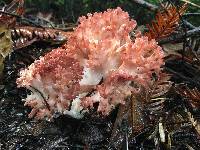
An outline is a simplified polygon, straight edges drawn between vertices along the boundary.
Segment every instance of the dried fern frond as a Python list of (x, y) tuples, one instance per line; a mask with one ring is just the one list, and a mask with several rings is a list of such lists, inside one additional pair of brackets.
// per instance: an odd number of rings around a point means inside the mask
[(190, 89), (186, 86), (179, 86), (176, 88), (178, 93), (185, 98), (189, 99), (188, 100), (194, 108), (200, 108), (200, 92), (197, 88), (191, 89)]
[(149, 31), (146, 33), (144, 34), (150, 39), (156, 39), (156, 40), (167, 36), (171, 34), (175, 29), (177, 26), (181, 16), (183, 15), (186, 10), (187, 6), (186, 2), (184, 5), (179, 8), (177, 8), (174, 6), (170, 5), (165, 7), (165, 11), (161, 12), (161, 11), (157, 13), (155, 21), (152, 22), (151, 27), (148, 23), (147, 27)]
[[(180, 85), (176, 87), (176, 91), (183, 97), (187, 99), (193, 108), (198, 109), (196, 110), (200, 109), (200, 91), (196, 88), (191, 89), (185, 85)], [(200, 135), (200, 124), (198, 119), (193, 116), (192, 112), (191, 112), (186, 109), (185, 112), (187, 113), (189, 121), (190, 121), (192, 125), (199, 135)]]
[(172, 77), (170, 75), (165, 73), (162, 73), (158, 76), (160, 77), (156, 80), (158, 81), (155, 81), (151, 87), (150, 96), (152, 101), (153, 100), (157, 98), (159, 98), (168, 92), (172, 84), (172, 82), (168, 80)]
[(171, 86), (171, 82), (169, 80), (171, 76), (170, 75), (165, 73), (161, 73), (160, 75), (159, 73), (159, 77), (155, 77), (156, 79), (151, 82), (150, 88), (144, 89), (142, 89), (142, 92), (132, 96), (128, 98), (127, 103), (126, 101), (125, 105), (120, 105), (119, 108), (117, 118), (115, 122), (111, 140), (112, 142), (114, 138), (120, 139), (118, 134), (119, 130), (116, 130), (120, 123), (121, 124), (125, 116), (129, 124), (131, 124), (132, 130), (132, 134), (136, 134), (135, 135), (139, 133), (144, 129), (146, 120), (145, 119), (144, 112), (145, 108), (152, 114), (158, 113), (158, 112), (162, 111), (164, 104), (163, 104), (166, 98), (165, 95), (169, 90)]
[(159, 78), (155, 81), (153, 83), (149, 91), (147, 96), (147, 100), (149, 104), (147, 109), (149, 110), (151, 114), (154, 114), (162, 111), (163, 107), (164, 107), (164, 103), (167, 98), (166, 97), (166, 93), (168, 92), (172, 85), (172, 82), (170, 81), (169, 80), (171, 76), (170, 75), (165, 73), (161, 73), (159, 76)]
[(33, 42), (38, 41), (47, 41), (52, 43), (61, 44), (67, 41), (70, 35), (71, 37), (72, 32), (59, 30), (50, 28), (41, 28), (29, 26), (14, 26), (16, 27), (11, 30), (12, 39), (14, 44), (13, 43), (13, 47), (15, 50), (18, 49), (25, 47), (32, 44)]

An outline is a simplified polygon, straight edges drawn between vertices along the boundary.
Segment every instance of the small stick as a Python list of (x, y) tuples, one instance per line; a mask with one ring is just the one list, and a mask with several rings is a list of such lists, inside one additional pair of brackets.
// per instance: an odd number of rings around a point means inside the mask
[(140, 5), (149, 9), (153, 11), (156, 11), (158, 8), (158, 6), (152, 4), (143, 0), (131, 0), (134, 2), (140, 4)]
[(16, 15), (17, 14), (7, 12), (0, 10), (0, 14), (3, 14), (11, 16), (16, 18), (21, 19), (33, 24), (34, 25), (38, 27), (45, 28), (43, 27), (40, 25), (39, 25), (33, 21), (29, 19), (22, 16)]
[(185, 38), (185, 34), (184, 33), (174, 34), (168, 37), (162, 39), (158, 41), (159, 44), (163, 44), (173, 42), (171, 41), (175, 42), (183, 40), (183, 39), (188, 37), (192, 37), (199, 36), (200, 34), (200, 27), (197, 27), (197, 28), (187, 31), (187, 34)]

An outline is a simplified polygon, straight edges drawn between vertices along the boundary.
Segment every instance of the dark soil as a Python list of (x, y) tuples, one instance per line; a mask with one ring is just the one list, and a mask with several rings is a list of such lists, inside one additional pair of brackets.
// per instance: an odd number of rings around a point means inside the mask
[[(114, 123), (117, 115), (117, 109), (112, 112), (109, 117), (103, 118), (94, 112), (94, 111), (87, 115), (82, 120), (78, 120), (65, 116), (56, 117), (53, 122), (43, 121), (37, 121), (28, 118), (29, 108), (24, 106), (22, 100), (30, 92), (25, 89), (16, 87), (15, 81), (18, 76), (19, 70), (28, 66), (36, 59), (43, 55), (52, 49), (56, 47), (44, 42), (39, 42), (15, 51), (5, 60), (5, 67), (2, 85), (0, 91), (0, 149), (3, 150), (47, 149), (73, 149), (77, 150), (85, 149), (95, 150), (104, 149), (127, 149), (127, 141), (126, 137), (128, 137), (128, 144), (130, 149), (150, 149), (168, 149), (165, 144), (160, 142), (159, 135), (155, 134), (153, 138), (148, 139), (149, 136), (153, 134), (157, 127), (158, 118), (162, 116), (165, 121), (165, 123), (169, 125), (168, 130), (172, 130), (170, 126), (174, 120), (170, 117), (175, 113), (185, 113), (182, 111), (186, 108), (192, 111), (195, 118), (199, 118), (200, 114), (199, 109), (193, 109), (188, 102), (179, 95), (172, 92), (168, 95), (169, 99), (164, 104), (162, 112), (154, 112), (153, 114), (149, 112), (148, 117), (154, 118), (155, 122), (153, 123), (146, 123), (140, 131), (133, 135), (129, 134), (129, 127), (127, 122), (123, 123), (118, 127), (120, 131), (115, 131), (120, 133), (114, 139), (114, 141), (110, 141)], [(196, 69), (193, 65), (187, 63), (182, 60), (171, 60), (166, 62), (165, 70), (173, 75), (171, 80), (177, 83), (182, 83), (187, 84), (190, 88), (196, 87), (200, 89), (200, 74), (197, 67)], [(171, 131), (172, 149), (188, 149), (187, 144), (195, 149), (199, 149), (200, 147), (199, 137), (194, 128), (190, 124), (186, 124), (177, 127), (173, 127), (173, 131)]]

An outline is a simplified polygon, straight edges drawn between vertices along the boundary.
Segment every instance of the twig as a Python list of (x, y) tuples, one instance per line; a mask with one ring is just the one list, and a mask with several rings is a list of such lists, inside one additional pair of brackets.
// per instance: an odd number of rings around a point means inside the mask
[(158, 8), (158, 6), (152, 4), (143, 0), (131, 0), (134, 2), (140, 4), (140, 5), (153, 11), (156, 11)]
[(192, 24), (189, 22), (185, 20), (183, 21), (186, 26), (191, 29), (193, 29), (198, 28), (196, 27)]
[(189, 0), (180, 0), (187, 3), (188, 3), (193, 6), (200, 8), (200, 5), (197, 4), (192, 2)]
[(196, 16), (200, 16), (200, 13), (185, 13), (183, 16), (185, 17)]
[(58, 30), (67, 31), (73, 31), (76, 26), (62, 27), (63, 28), (57, 27), (55, 25), (54, 29)]
[(165, 71), (166, 71), (177, 76), (179, 77), (177, 78), (182, 78), (180, 79), (184, 80), (184, 82), (188, 81), (193, 84), (197, 87), (199, 88), (200, 87), (200, 83), (199, 82), (194, 80), (191, 78), (185, 76), (180, 73), (177, 72), (172, 69), (171, 69), (167, 67), (165, 67)]
[(33, 21), (29, 19), (22, 16), (16, 15), (16, 14), (3, 11), (0, 10), (0, 14), (3, 14), (11, 16), (19, 19), (24, 20), (28, 22), (33, 24), (34, 25), (38, 27), (45, 28), (43, 27), (40, 25), (39, 25)]
[[(163, 44), (168, 43), (174, 41), (172, 42), (176, 42), (184, 39), (185, 38), (185, 34), (184, 33), (180, 33), (178, 34), (174, 34), (168, 37), (162, 39), (158, 41), (159, 44)], [(200, 27), (197, 27), (197, 28), (190, 30), (187, 32), (186, 38), (189, 37), (191, 37), (200, 36)]]
[[(44, 29), (46, 28), (42, 26), (37, 23), (36, 22), (22, 16), (20, 16), (16, 14), (3, 11), (0, 10), (0, 14), (4, 14), (7, 15), (20, 19), (28, 22), (36, 26), (37, 27), (39, 27)], [(77, 25), (78, 24), (74, 24), (74, 26), (71, 26), (63, 28), (55, 27), (51, 24), (50, 24), (53, 29), (61, 30), (66, 31), (73, 31), (73, 30)], [(49, 21), (46, 23), (51, 23)], [(46, 19), (45, 21), (47, 21)]]

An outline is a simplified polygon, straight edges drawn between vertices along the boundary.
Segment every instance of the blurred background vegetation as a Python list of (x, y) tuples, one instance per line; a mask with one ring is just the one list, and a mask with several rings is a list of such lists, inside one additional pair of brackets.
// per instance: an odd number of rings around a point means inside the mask
[[(131, 17), (137, 20), (138, 24), (147, 24), (151, 20), (154, 15), (155, 12), (150, 11), (146, 8), (142, 7), (136, 3), (132, 0), (25, 0), (25, 8), (26, 14), (31, 14), (33, 15), (39, 13), (37, 12), (46, 13), (52, 13), (52, 18), (62, 19), (68, 22), (72, 23), (76, 23), (78, 19), (79, 16), (85, 15), (88, 13), (103, 11), (107, 9), (108, 8), (112, 8), (121, 7), (123, 10), (128, 11)], [(187, 11), (187, 13), (200, 13), (200, 0), (187, 0), (197, 5), (199, 6), (197, 6), (189, 5), (189, 7)], [(192, 22), (194, 25), (199, 26), (200, 24), (200, 15), (190, 16), (192, 15), (188, 16), (187, 17), (188, 21)], [(146, 1), (156, 5), (159, 6), (159, 3), (162, 2), (171, 1), (169, 0), (146, 0)], [(6, 3), (8, 4), (8, 3), (13, 0), (0, 0), (1, 6)], [(179, 4), (185, 0), (170, 0), (173, 2), (177, 4)]]

